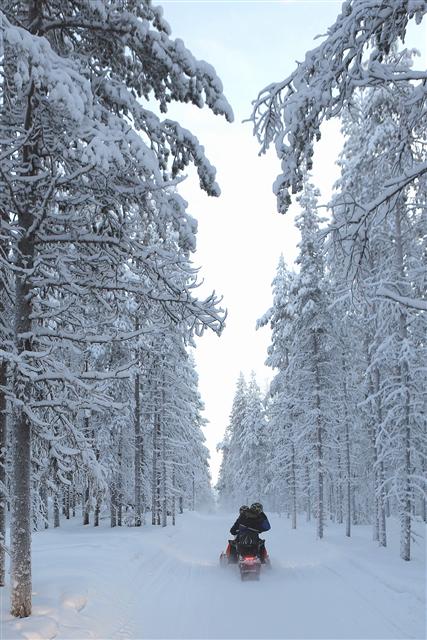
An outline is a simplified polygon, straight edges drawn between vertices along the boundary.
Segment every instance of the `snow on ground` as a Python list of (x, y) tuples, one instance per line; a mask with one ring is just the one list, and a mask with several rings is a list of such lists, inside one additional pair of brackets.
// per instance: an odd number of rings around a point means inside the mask
[[(423, 536), (414, 547), (414, 560), (406, 564), (398, 556), (398, 533), (395, 521), (389, 523), (390, 548), (380, 549), (371, 539), (371, 527), (355, 526), (352, 539), (346, 539), (340, 526), (329, 525), (324, 541), (316, 541), (314, 526), (302, 523), (296, 532), (291, 530), (289, 520), (272, 515), (272, 530), (265, 535), (273, 566), (271, 571), (265, 570), (259, 582), (240, 582), (236, 567), (219, 568), (218, 557), (235, 516), (184, 513), (175, 527), (109, 528), (106, 520), (99, 529), (82, 526), (79, 520), (65, 522), (61, 528), (35, 534), (33, 544), (34, 616), (17, 621), (8, 615), (9, 593), (0, 588), (0, 639), (123, 639), (291, 638), (360, 639), (425, 638), (425, 549)], [(420, 523), (418, 534), (425, 534)]]

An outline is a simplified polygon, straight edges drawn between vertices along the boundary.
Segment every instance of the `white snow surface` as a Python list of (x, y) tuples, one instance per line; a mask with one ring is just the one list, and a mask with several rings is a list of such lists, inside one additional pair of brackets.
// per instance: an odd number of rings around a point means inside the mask
[(389, 521), (390, 547), (378, 548), (371, 538), (371, 526), (356, 526), (351, 539), (345, 537), (342, 527), (330, 524), (322, 541), (315, 540), (315, 524), (301, 523), (296, 531), (291, 530), (290, 520), (271, 515), (272, 530), (264, 535), (272, 563), (272, 570), (265, 569), (259, 582), (241, 582), (236, 567), (219, 568), (218, 557), (228, 537), (227, 533), (235, 516), (186, 513), (177, 518), (177, 527), (109, 528), (106, 518), (99, 528), (83, 527), (79, 518), (64, 523), (59, 529), (36, 533), (33, 538), (34, 576), (33, 616), (25, 619), (12, 619), (8, 612), (9, 599), (8, 588), (0, 589), (0, 636), (1, 640), (24, 639), (29, 640), (57, 638), (66, 639), (107, 638), (111, 639), (164, 638), (299, 638), (358, 639), (425, 638), (425, 553), (424, 526), (418, 525), (413, 561), (405, 563), (398, 556), (398, 523)]

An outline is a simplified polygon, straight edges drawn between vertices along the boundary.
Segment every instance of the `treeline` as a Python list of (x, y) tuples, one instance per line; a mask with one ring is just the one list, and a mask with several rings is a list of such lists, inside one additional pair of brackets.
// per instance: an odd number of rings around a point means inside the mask
[[(289, 512), (295, 529), (299, 514), (316, 519), (317, 535), (321, 539), (327, 519), (343, 524), (348, 537), (354, 524), (371, 523), (379, 545), (387, 545), (387, 516), (396, 515), (401, 523), (401, 558), (410, 560), (413, 518), (426, 520), (427, 435), (426, 430), (426, 321), (424, 309), (426, 289), (427, 188), (425, 173), (403, 186), (393, 176), (411, 175), (415, 164), (422, 160), (427, 143), (425, 119), (413, 117), (419, 88), (409, 79), (398, 86), (370, 88), (356, 92), (342, 114), (343, 149), (338, 162), (341, 172), (326, 220), (319, 217), (318, 194), (306, 171), (298, 200), (300, 210), (295, 220), (301, 235), (295, 271), (288, 268), (281, 256), (273, 284), (273, 305), (257, 326), (269, 325), (273, 335), (266, 362), (275, 372), (267, 400), (263, 400), (253, 380), (247, 389), (239, 379), (230, 422), (222, 447), (224, 454), (219, 483), (220, 496), (224, 503), (261, 499), (272, 509)], [(398, 65), (401, 75), (410, 77), (411, 53), (393, 51), (386, 60), (390, 66)]]
[[(180, 40), (172, 40), (161, 10), (142, 0), (85, 2), (62, 0), (3, 0), (0, 13), (0, 467), (0, 585), (5, 584), (5, 552), (11, 553), (11, 614), (24, 617), (31, 613), (31, 533), (82, 510), (83, 522), (97, 524), (105, 506), (112, 525), (142, 525), (148, 508), (154, 524), (166, 525), (168, 516), (173, 520), (177, 510), (211, 500), (206, 449), (202, 432), (201, 402), (190, 348), (207, 327), (220, 334), (225, 317), (216, 297), (197, 298), (198, 276), (190, 258), (196, 247), (197, 225), (176, 190), (182, 172), (191, 162), (197, 169), (201, 188), (214, 197), (220, 194), (214, 171), (195, 137), (176, 122), (161, 118), (145, 106), (165, 112), (172, 101), (189, 102), (232, 120), (232, 113), (212, 66), (196, 60)], [(11, 539), (6, 541), (6, 514), (11, 505)]]

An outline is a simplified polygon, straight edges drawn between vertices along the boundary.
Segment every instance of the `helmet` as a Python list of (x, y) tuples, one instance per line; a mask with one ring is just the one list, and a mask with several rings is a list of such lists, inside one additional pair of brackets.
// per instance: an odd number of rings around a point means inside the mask
[(240, 515), (245, 511), (247, 511), (249, 509), (248, 505), (242, 505), (241, 507), (240, 505), (239, 511)]
[(251, 504), (250, 509), (255, 513), (260, 514), (262, 511), (263, 513), (263, 506), (261, 503), (257, 502)]

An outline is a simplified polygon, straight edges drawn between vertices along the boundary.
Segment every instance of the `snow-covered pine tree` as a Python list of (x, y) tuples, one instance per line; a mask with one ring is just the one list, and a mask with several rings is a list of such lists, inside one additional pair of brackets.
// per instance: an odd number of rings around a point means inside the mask
[(280, 511), (286, 503), (288, 511), (292, 513), (292, 527), (297, 528), (297, 475), (296, 418), (297, 408), (294, 403), (295, 396), (292, 389), (293, 380), (289, 370), (289, 357), (293, 332), (292, 323), (294, 319), (291, 295), (293, 274), (288, 271), (282, 254), (279, 261), (275, 277), (272, 282), (273, 304), (269, 311), (257, 322), (257, 328), (269, 324), (271, 329), (271, 343), (268, 349), (266, 364), (277, 372), (270, 386), (271, 399), (267, 406), (269, 443), (267, 460), (268, 492), (272, 497), (276, 496), (275, 505)]
[[(358, 264), (359, 276), (355, 292), (359, 297), (359, 313), (364, 335), (367, 386), (364, 406), (373, 466), (374, 537), (386, 545), (385, 522), (389, 504), (397, 496), (397, 507), (401, 520), (401, 557), (407, 561), (410, 557), (411, 518), (414, 510), (414, 495), (424, 496), (420, 450), (426, 438), (419, 429), (424, 420), (422, 407), (423, 381), (417, 374), (424, 349), (420, 337), (425, 331), (425, 320), (412, 300), (422, 298), (425, 267), (421, 237), (425, 234), (425, 205), (420, 192), (421, 178), (414, 188), (402, 190), (392, 203), (384, 201), (371, 221), (368, 235), (363, 226), (358, 226), (351, 241), (346, 229), (353, 228), (353, 203), (357, 201), (362, 208), (397, 174), (410, 171), (419, 158), (425, 135), (412, 121), (412, 109), (407, 105), (417, 97), (417, 88), (410, 83), (401, 83), (392, 90), (374, 89), (365, 92), (356, 98), (344, 121), (344, 129), (347, 139), (341, 159), (342, 177), (339, 183), (340, 192), (334, 200), (334, 226), (338, 231), (344, 254), (349, 251), (351, 258), (346, 264)], [(394, 53), (389, 56), (390, 64), (399, 64), (402, 70), (409, 69), (410, 57), (408, 52)]]
[[(9, 394), (14, 413), (12, 564), (12, 614), (26, 617), (31, 612), (31, 430), (38, 420), (33, 407), (32, 387), (35, 382), (47, 387), (52, 380), (64, 379), (63, 364), (45, 354), (55, 341), (106, 342), (110, 337), (90, 335), (90, 331), (65, 331), (58, 320), (66, 318), (73, 299), (82, 293), (132, 290), (147, 291), (124, 277), (132, 255), (150, 279), (162, 277), (169, 294), (183, 303), (184, 299), (202, 323), (218, 327), (212, 306), (201, 305), (164, 278), (162, 259), (169, 265), (171, 259), (143, 246), (134, 233), (140, 199), (157, 201), (156, 208), (178, 223), (186, 219), (182, 201), (167, 191), (169, 172), (174, 176), (191, 160), (197, 167), (201, 186), (214, 196), (218, 194), (213, 171), (194, 137), (169, 119), (162, 122), (138, 100), (153, 94), (164, 112), (171, 100), (190, 101), (201, 107), (203, 100), (216, 113), (232, 117), (220, 83), (210, 65), (196, 62), (180, 41), (172, 41), (160, 10), (135, 0), (119, 7), (110, 1), (79, 4), (54, 0), (42, 4), (34, 0), (27, 2), (4, 1), (0, 15), (3, 47), (1, 70), (2, 113), (1, 130), (4, 149), (1, 172), (2, 211), (7, 211), (9, 255), (13, 260), (15, 321), (13, 352), (7, 354), (13, 374), (13, 393)], [(43, 289), (65, 290), (71, 298), (55, 309), (40, 293)], [(84, 371), (67, 378), (74, 384), (106, 377), (98, 372)], [(58, 398), (51, 398), (51, 407), (60, 406)], [(48, 316), (52, 326), (45, 326)]]
[(293, 283), (292, 298), (294, 319), (292, 343), (289, 355), (289, 372), (293, 379), (294, 390), (296, 395), (292, 401), (295, 407), (302, 407), (296, 416), (300, 453), (314, 470), (316, 499), (317, 534), (319, 538), (323, 537), (324, 529), (326, 498), (326, 484), (328, 464), (327, 452), (330, 447), (335, 424), (331, 403), (333, 396), (333, 371), (330, 335), (331, 331), (331, 320), (328, 309), (330, 299), (328, 282), (326, 277), (319, 232), (320, 219), (316, 210), (318, 191), (306, 180), (303, 192), (299, 199), (301, 211), (295, 222), (301, 233), (297, 262), (300, 270)]
[(243, 431), (243, 422), (246, 410), (247, 392), (247, 385), (244, 376), (240, 373), (236, 386), (229, 423), (227, 427), (225, 439), (226, 440), (227, 454), (223, 457), (217, 486), (220, 504), (225, 508), (231, 508), (235, 509), (237, 503), (243, 504), (248, 499), (242, 490), (242, 479), (240, 475), (241, 463), (240, 439)]
[[(321, 135), (320, 128), (323, 121), (340, 115), (344, 107), (350, 104), (355, 93), (362, 88), (381, 86), (385, 89), (397, 88), (410, 82), (414, 84), (414, 93), (406, 103), (412, 127), (420, 125), (424, 119), (426, 96), (425, 85), (426, 71), (402, 67), (399, 60), (389, 60), (388, 55), (396, 41), (404, 41), (409, 21), (414, 19), (419, 25), (427, 11), (425, 0), (383, 2), (385, 0), (346, 0), (336, 21), (328, 30), (324, 41), (315, 49), (306, 53), (305, 60), (283, 81), (270, 84), (260, 92), (255, 102), (251, 119), (263, 153), (273, 141), (283, 170), (274, 183), (274, 190), (277, 196), (279, 211), (286, 212), (291, 202), (291, 195), (303, 191), (305, 168), (311, 169), (315, 142)], [(382, 191), (361, 210), (355, 208), (353, 222), (369, 226), (370, 219), (380, 206), (390, 204), (408, 185), (415, 184), (427, 171), (426, 158), (419, 158), (408, 171), (394, 176), (393, 180), (383, 185)], [(412, 300), (416, 308), (425, 308), (425, 303)]]
[(247, 387), (245, 402), (245, 410), (241, 420), (241, 430), (237, 436), (235, 445), (239, 454), (238, 465), (235, 471), (237, 476), (240, 480), (240, 486), (243, 493), (245, 503), (262, 502), (266, 483), (265, 464), (266, 460), (266, 425), (265, 412), (260, 389), (256, 381), (254, 372), (252, 372)]

